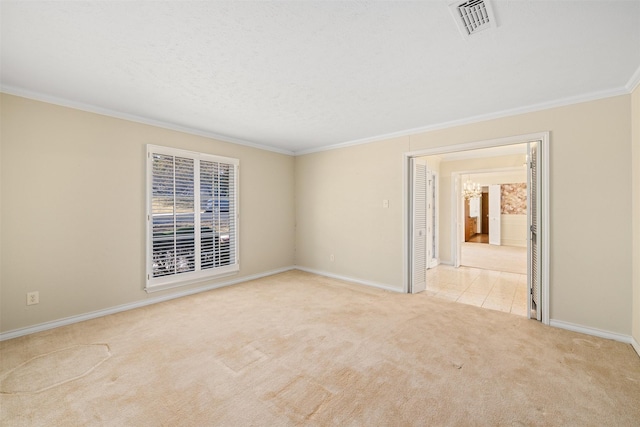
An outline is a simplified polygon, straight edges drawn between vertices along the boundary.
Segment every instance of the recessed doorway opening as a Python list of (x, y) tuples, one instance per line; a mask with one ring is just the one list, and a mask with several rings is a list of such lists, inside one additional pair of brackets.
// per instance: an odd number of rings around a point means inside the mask
[[(423, 291), (457, 301), (535, 318), (549, 324), (548, 261), (549, 256), (548, 221), (548, 153), (549, 133), (540, 133), (407, 153), (406, 158), (407, 219), (406, 224), (407, 259), (406, 292), (417, 293)], [(426, 219), (415, 213), (423, 211), (424, 200), (434, 201), (437, 221), (431, 230), (427, 227)], [(421, 182), (430, 173), (439, 176), (437, 190), (431, 193)], [(431, 241), (438, 258), (436, 262), (426, 260), (425, 241)], [(468, 194), (467, 188), (475, 188), (475, 194)]]

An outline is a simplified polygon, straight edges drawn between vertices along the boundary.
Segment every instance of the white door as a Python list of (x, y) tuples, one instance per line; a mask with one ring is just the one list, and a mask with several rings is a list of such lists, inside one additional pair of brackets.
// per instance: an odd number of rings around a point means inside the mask
[(462, 241), (463, 243), (465, 234), (464, 230), (465, 222), (464, 217), (465, 213), (464, 206), (464, 198), (461, 192), (461, 180), (460, 175), (456, 174), (451, 178), (454, 180), (453, 187), (453, 193), (452, 206), (455, 206), (456, 211), (455, 214), (457, 219), (454, 223), (455, 229), (454, 234), (455, 242), (456, 242), (453, 253), (454, 261), (454, 267), (458, 269), (461, 265), (461, 255)]
[(539, 173), (540, 157), (540, 144), (534, 142), (528, 144), (529, 173), (528, 178), (528, 225), (529, 229), (528, 252), (528, 284), (529, 288), (528, 311), (528, 317), (542, 320), (540, 275), (541, 271), (540, 237), (539, 228), (541, 221), (541, 210), (540, 184), (541, 174)]
[(495, 245), (501, 245), (501, 221), (500, 223), (501, 215), (501, 196), (500, 185), (489, 185), (489, 243)]
[(438, 239), (437, 210), (437, 174), (432, 171), (427, 171), (427, 268), (435, 268), (438, 264)]
[(411, 161), (411, 227), (411, 258), (410, 275), (409, 292), (414, 293), (423, 292), (426, 288), (427, 246), (426, 232), (427, 228), (427, 165), (426, 160), (412, 158)]

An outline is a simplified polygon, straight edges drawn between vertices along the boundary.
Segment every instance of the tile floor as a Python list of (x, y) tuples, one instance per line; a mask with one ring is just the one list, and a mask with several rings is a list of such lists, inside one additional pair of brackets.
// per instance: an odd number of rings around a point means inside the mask
[(458, 268), (445, 265), (440, 265), (427, 271), (427, 283), (426, 294), (445, 299), (476, 306), (505, 312), (523, 316), (527, 316), (527, 274), (510, 273), (462, 266)]

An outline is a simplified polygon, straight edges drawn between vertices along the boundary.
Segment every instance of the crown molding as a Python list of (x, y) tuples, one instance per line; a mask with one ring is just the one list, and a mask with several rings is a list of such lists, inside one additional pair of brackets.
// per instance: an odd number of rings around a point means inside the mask
[(171, 123), (129, 114), (39, 93), (9, 86), (0, 86), (0, 92), (85, 111), (190, 134), (286, 155), (295, 156), (310, 154), (355, 146), (389, 139), (407, 136), (471, 124), (490, 120), (503, 118), (591, 101), (628, 94), (632, 92), (640, 83), (640, 66), (625, 86), (619, 88), (559, 99), (554, 101), (542, 103), (486, 114), (474, 116), (462, 119), (363, 138), (325, 146), (296, 151), (281, 149), (257, 143)]
[(629, 93), (633, 92), (640, 84), (640, 65), (628, 82), (625, 86)]
[(400, 131), (346, 142), (294, 152), (296, 156), (360, 145), (378, 141), (423, 133), (471, 124), (490, 120), (503, 118), (560, 107), (607, 98), (612, 97), (629, 94), (630, 92), (626, 86), (610, 90), (595, 92), (578, 96), (564, 98), (549, 102), (530, 105), (528, 106), (475, 116), (457, 120)]
[(0, 88), (0, 92), (25, 98), (98, 114), (166, 129), (194, 135), (258, 149), (288, 155), (294, 155), (293, 151), (281, 149), (249, 141), (181, 125), (165, 121), (157, 120), (104, 108), (93, 105), (73, 101), (66, 99), (44, 94), (10, 86), (2, 85)]

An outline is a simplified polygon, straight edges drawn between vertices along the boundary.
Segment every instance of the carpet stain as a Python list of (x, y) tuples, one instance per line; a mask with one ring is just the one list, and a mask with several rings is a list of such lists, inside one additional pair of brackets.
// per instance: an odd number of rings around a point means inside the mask
[(78, 345), (36, 356), (19, 365), (6, 373), (0, 379), (0, 394), (35, 394), (72, 381), (77, 380), (89, 374), (98, 366), (111, 357), (110, 347), (106, 344), (92, 344), (88, 345)]
[(454, 362), (452, 364), (454, 368), (458, 369), (459, 370), (463, 368), (463, 364), (462, 363), (458, 363)]
[[(40, 375), (50, 375), (66, 364), (56, 362), (66, 352), (31, 361), (28, 367), (16, 368), (33, 357), (76, 344), (109, 342), (114, 355), (81, 379), (36, 394), (0, 394), (0, 426), (346, 426), (640, 426), (640, 360), (630, 345), (558, 329), (512, 315), (441, 300), (424, 295), (384, 293), (380, 291), (355, 292), (335, 280), (295, 271), (232, 286), (24, 337), (0, 342), (0, 377), (4, 392), (41, 389), (72, 377), (60, 375), (47, 383), (36, 384)], [(90, 353), (94, 365), (104, 353)], [(73, 366), (79, 376), (93, 365), (82, 368)]]
[(267, 393), (264, 397), (272, 402), (278, 410), (279, 413), (283, 413), (290, 419), (296, 423), (307, 421), (315, 415), (323, 405), (327, 399), (331, 397), (332, 393), (317, 383), (307, 380), (301, 376), (297, 376), (276, 392)]
[(601, 346), (600, 344), (591, 340), (580, 338), (574, 338), (572, 341), (576, 344), (592, 348), (600, 348)]
[(250, 366), (261, 361), (268, 359), (268, 356), (257, 348), (254, 344), (249, 344), (242, 347), (234, 347), (218, 355), (218, 360), (229, 370), (234, 374), (238, 374), (240, 373)]

